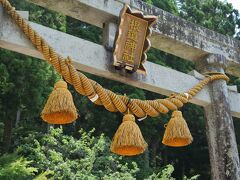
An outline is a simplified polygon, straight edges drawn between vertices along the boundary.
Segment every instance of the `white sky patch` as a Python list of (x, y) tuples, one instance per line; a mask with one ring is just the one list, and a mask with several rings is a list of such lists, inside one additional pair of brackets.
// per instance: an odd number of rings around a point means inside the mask
[(225, 1), (232, 4), (235, 9), (237, 9), (240, 13), (240, 0), (223, 0), (221, 1)]
[[(240, 0), (222, 0), (220, 1), (231, 3), (233, 6), (233, 8), (238, 10), (240, 14)], [(240, 33), (240, 27), (236, 27), (236, 33), (235, 36), (239, 31)]]

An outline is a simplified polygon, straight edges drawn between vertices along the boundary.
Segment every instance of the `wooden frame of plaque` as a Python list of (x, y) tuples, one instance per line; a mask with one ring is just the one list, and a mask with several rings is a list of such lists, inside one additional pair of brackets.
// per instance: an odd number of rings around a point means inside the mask
[(150, 27), (156, 22), (157, 18), (156, 16), (144, 16), (141, 11), (134, 11), (127, 5), (125, 5), (121, 12), (120, 19), (119, 27), (116, 38), (115, 43), (115, 48), (113, 54), (114, 65), (118, 68), (125, 68), (129, 72), (137, 72), (142, 74), (146, 74), (146, 71), (143, 65), (147, 58), (146, 52), (150, 49), (151, 45), (149, 38), (152, 32)]

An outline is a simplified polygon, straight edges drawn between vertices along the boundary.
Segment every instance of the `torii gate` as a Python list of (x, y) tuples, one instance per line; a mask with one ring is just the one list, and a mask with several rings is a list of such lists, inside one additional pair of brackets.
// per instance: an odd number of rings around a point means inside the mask
[[(149, 62), (145, 63), (146, 69), (151, 69), (146, 76), (135, 74), (130, 75), (123, 72), (116, 71), (112, 66), (111, 59), (111, 52), (117, 27), (117, 19), (121, 10), (125, 3), (129, 4), (134, 9), (140, 10), (147, 14), (152, 14), (158, 16), (158, 21), (153, 30), (153, 34), (151, 41), (153, 47), (185, 59), (196, 62), (196, 68), (202, 73), (209, 71), (225, 72), (235, 76), (240, 77), (240, 42), (232, 38), (217, 33), (184, 20), (153, 6), (148, 5), (140, 0), (60, 0), (30, 0), (31, 2), (97, 26), (103, 28), (104, 44), (100, 45), (51, 29), (35, 23), (29, 22), (34, 29), (60, 54), (73, 57), (75, 67), (80, 70), (121, 82), (161, 94), (166, 95), (183, 92), (192, 87), (202, 78), (201, 74), (194, 72), (189, 75)], [(217, 80), (201, 91), (198, 95), (193, 98), (191, 102), (204, 107), (207, 120), (206, 124), (211, 166), (212, 179), (222, 180), (227, 179), (237, 180), (240, 179), (240, 169), (239, 158), (234, 130), (232, 116), (240, 118), (240, 96), (235, 87), (227, 86), (225, 81), (221, 80)], [(0, 47), (35, 57), (44, 59), (42, 55), (33, 47), (17, 26), (6, 13), (0, 5)], [(28, 17), (27, 12), (20, 12), (23, 16)]]

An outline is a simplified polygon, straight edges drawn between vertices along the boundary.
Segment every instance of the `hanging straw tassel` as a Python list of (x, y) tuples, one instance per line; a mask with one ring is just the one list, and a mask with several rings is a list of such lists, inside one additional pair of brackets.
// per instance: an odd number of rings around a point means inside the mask
[(140, 154), (144, 152), (147, 146), (147, 144), (144, 139), (141, 132), (139, 127), (138, 126), (135, 122), (135, 117), (131, 114), (128, 114), (124, 115), (122, 124), (119, 127), (113, 138), (113, 140), (111, 146), (111, 151), (116, 154), (126, 156), (132, 156)]
[(42, 119), (47, 122), (51, 124), (65, 124), (70, 123), (77, 119), (78, 116), (76, 107), (75, 107), (72, 96), (70, 92), (67, 88), (67, 84), (65, 81), (61, 80), (54, 85), (54, 89), (50, 95), (41, 114)]
[(182, 112), (180, 111), (174, 111), (172, 115), (172, 117), (168, 123), (166, 128), (162, 142), (164, 144), (168, 146), (176, 147), (180, 147), (188, 145), (193, 141), (193, 139), (187, 124), (185, 120), (182, 115)]

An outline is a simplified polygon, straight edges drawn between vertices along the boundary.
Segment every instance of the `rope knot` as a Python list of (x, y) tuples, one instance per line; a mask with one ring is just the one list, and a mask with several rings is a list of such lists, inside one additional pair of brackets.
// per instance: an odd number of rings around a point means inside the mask
[(123, 118), (123, 122), (126, 121), (131, 121), (135, 122), (135, 118), (134, 115), (130, 114), (126, 114)]
[[(130, 110), (133, 115), (126, 115), (127, 119), (132, 119), (136, 117), (143, 117), (139, 119), (141, 120), (148, 115), (154, 117), (160, 112), (166, 114), (170, 110), (176, 110), (180, 107), (182, 107), (184, 103), (186, 103), (201, 90), (204, 86), (213, 81), (222, 79), (228, 82), (229, 78), (223, 73), (217, 72), (206, 72), (205, 76), (206, 78), (198, 83), (197, 85), (189, 90), (185, 93), (179, 94), (173, 94), (168, 98), (143, 101), (127, 98), (116, 94), (109, 90), (103, 88), (100, 84), (96, 83), (93, 87), (94, 81), (88, 79), (85, 75), (75, 69), (71, 57), (64, 58), (57, 53), (53, 48), (49, 46), (47, 42), (33, 29), (31, 27), (28, 22), (21, 17), (11, 5), (7, 0), (0, 0), (0, 2), (7, 11), (17, 23), (17, 24), (29, 38), (36, 47), (44, 56), (65, 79), (69, 82), (74, 85), (74, 87), (79, 93), (89, 97), (92, 102), (98, 102), (95, 104), (103, 105), (107, 108), (108, 107), (113, 111), (119, 111), (124, 114)], [(55, 88), (67, 88), (67, 83), (59, 82), (61, 83), (57, 83)], [(97, 88), (100, 93), (96, 94), (95, 88)], [(97, 101), (99, 97), (100, 101)]]
[(15, 7), (11, 7), (7, 12), (8, 14), (12, 14), (10, 13), (15, 12), (16, 8), (15, 10)]
[(72, 61), (73, 62), (71, 58), (69, 56), (65, 59), (65, 63), (69, 65), (72, 65)]
[(182, 112), (180, 111), (174, 111), (172, 115), (172, 117), (181, 117), (182, 116)]
[(189, 96), (190, 98), (189, 94), (190, 93), (183, 93), (183, 94), (189, 101)]
[(175, 98), (177, 94), (176, 93), (172, 93), (169, 98)]
[(61, 80), (59, 80), (56, 84), (55, 82), (54, 89), (63, 88), (67, 89), (67, 83), (65, 81)]

